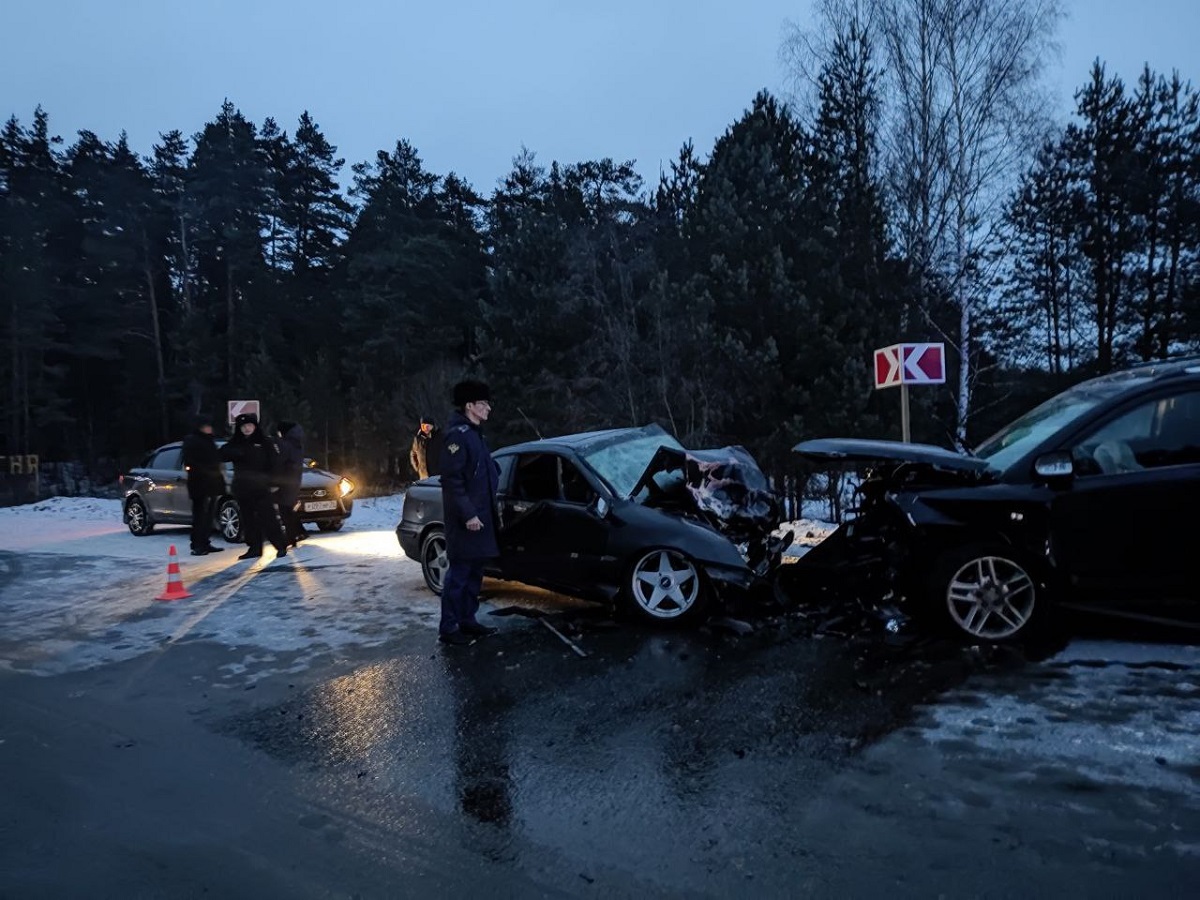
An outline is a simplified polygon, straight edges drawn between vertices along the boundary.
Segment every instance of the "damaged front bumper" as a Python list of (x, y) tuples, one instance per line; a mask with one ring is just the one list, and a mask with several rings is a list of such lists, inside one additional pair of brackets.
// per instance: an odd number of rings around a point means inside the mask
[(781, 588), (787, 596), (804, 603), (819, 602), (823, 599), (850, 598), (869, 603), (885, 601), (894, 594), (902, 559), (902, 548), (884, 532), (875, 532), (864, 527), (861, 522), (851, 521), (840, 526), (793, 563), (781, 567), (778, 580)]
[(782, 565), (783, 552), (791, 545), (794, 536), (793, 532), (789, 531), (781, 535), (772, 535), (765, 539), (748, 544), (739, 545), (738, 550), (746, 562), (744, 566), (734, 566), (712, 563), (704, 564), (705, 572), (718, 597), (725, 601), (735, 602), (745, 599), (777, 599), (777, 582), (780, 570), (788, 567)]

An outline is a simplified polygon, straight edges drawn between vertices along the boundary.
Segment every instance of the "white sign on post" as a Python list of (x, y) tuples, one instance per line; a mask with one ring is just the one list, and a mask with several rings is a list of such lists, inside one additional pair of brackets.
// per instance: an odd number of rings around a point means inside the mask
[(945, 382), (944, 343), (907, 343), (874, 350), (875, 374), (875, 387), (880, 388), (908, 384), (932, 384)]
[(910, 442), (910, 427), (907, 389), (909, 384), (936, 384), (945, 382), (944, 343), (904, 343), (874, 350), (875, 387), (879, 389), (899, 385), (901, 389), (902, 433), (904, 442)]
[(260, 410), (260, 404), (258, 400), (231, 400), (227, 402), (228, 412), (228, 424), (232, 426), (237, 416), (248, 413), (261, 417)]

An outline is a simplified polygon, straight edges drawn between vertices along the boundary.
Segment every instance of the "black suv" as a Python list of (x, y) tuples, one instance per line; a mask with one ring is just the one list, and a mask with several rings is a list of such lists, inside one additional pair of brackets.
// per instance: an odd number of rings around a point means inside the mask
[[(156, 525), (190, 525), (192, 517), (191, 503), (187, 491), (187, 474), (181, 462), (181, 442), (172, 442), (150, 453), (141, 465), (120, 476), (119, 482), (123, 491), (123, 518), (131, 533), (138, 536), (148, 535)], [(302, 479), (298, 511), (302, 523), (315, 522), (321, 531), (338, 531), (352, 512), (354, 485), (350, 480), (316, 467), (314, 460), (306, 459)], [(225, 492), (217, 501), (214, 526), (230, 542), (244, 541), (238, 503), (232, 494), (232, 465), (226, 462), (222, 467), (226, 485)], [(226, 442), (217, 440), (218, 447)]]
[(810, 463), (837, 461), (861, 467), (854, 516), (797, 563), (800, 583), (877, 599), (895, 591), (918, 611), (933, 614), (973, 640), (1001, 641), (1027, 634), (1051, 604), (1154, 618), (1193, 619), (1200, 610), (1200, 587), (1190, 558), (1200, 547), (1200, 528), (1193, 517), (1200, 513), (1200, 361), (1200, 357), (1150, 364), (1090, 380), (1059, 394), (1007, 426), (968, 455), (928, 445), (832, 438), (802, 442), (793, 450)]

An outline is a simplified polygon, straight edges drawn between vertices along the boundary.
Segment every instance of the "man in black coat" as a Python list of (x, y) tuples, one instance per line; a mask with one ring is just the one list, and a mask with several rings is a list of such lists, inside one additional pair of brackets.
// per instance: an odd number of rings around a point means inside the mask
[(248, 549), (239, 559), (262, 557), (264, 534), (275, 547), (279, 557), (287, 556), (287, 546), (271, 491), (273, 479), (278, 471), (278, 448), (260, 429), (257, 414), (247, 413), (236, 416), (232, 438), (221, 448), (221, 459), (232, 462), (234, 467), (233, 492), (239, 506)]
[(477, 381), (462, 381), (453, 388), (454, 411), (446, 428), (441, 463), (441, 478), (448, 570), (443, 583), (439, 639), (446, 644), (463, 645), (472, 643), (475, 637), (494, 633), (496, 629), (477, 623), (476, 616), (485, 560), (499, 555), (494, 510), (498, 485), (499, 468), (492, 458), (480, 428), (491, 412), (490, 392), (487, 385)]
[(223, 550), (211, 544), (211, 537), (214, 521), (214, 504), (225, 489), (219, 452), (213, 436), (213, 424), (211, 418), (201, 415), (196, 417), (193, 431), (182, 441), (182, 462), (187, 474), (187, 487), (192, 506), (192, 525), (190, 542), (192, 555), (203, 555)]
[(304, 432), (301, 425), (288, 421), (278, 422), (276, 431), (279, 456), (278, 490), (275, 498), (283, 525), (287, 543), (293, 546), (305, 536), (304, 527), (295, 508), (299, 499), (304, 467)]

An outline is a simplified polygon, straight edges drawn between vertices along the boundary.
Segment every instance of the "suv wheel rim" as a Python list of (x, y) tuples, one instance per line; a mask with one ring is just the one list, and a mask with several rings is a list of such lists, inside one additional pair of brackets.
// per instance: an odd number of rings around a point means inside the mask
[(681, 554), (667, 550), (656, 550), (644, 555), (634, 568), (631, 578), (631, 593), (639, 608), (654, 618), (669, 619), (681, 616), (694, 606), (700, 594), (700, 580), (698, 572), (693, 563)]
[(139, 533), (145, 528), (145, 510), (140, 501), (134, 500), (128, 504), (127, 511), (128, 524), (131, 531), (135, 533)]
[(435, 592), (440, 593), (444, 585), (445, 576), (449, 566), (444, 536), (436, 535), (428, 540), (425, 546), (424, 557), (424, 565), (428, 581)]
[(974, 637), (996, 640), (1012, 637), (1026, 626), (1033, 614), (1036, 601), (1036, 590), (1033, 580), (1023, 568), (1011, 560), (1001, 557), (987, 556), (973, 559), (960, 568), (949, 584), (946, 595), (949, 612), (957, 626)]
[(224, 537), (229, 541), (235, 541), (240, 530), (240, 516), (237, 508), (233, 505), (228, 503), (222, 506), (219, 515), (219, 527)]

